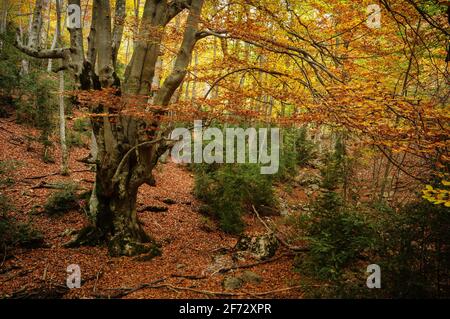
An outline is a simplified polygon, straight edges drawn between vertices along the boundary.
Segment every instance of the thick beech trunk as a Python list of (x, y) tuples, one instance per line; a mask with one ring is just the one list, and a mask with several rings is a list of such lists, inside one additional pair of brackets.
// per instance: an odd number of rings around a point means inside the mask
[(138, 220), (136, 209), (136, 201), (138, 189), (137, 185), (131, 182), (132, 176), (132, 172), (125, 172), (121, 177), (121, 181), (115, 184), (104, 181), (111, 181), (111, 175), (115, 173), (116, 165), (110, 165), (109, 167), (101, 169), (97, 172), (96, 182), (91, 201), (91, 216), (93, 228), (91, 233), (87, 233), (88, 237), (79, 236), (78, 240), (85, 240), (88, 245), (96, 242), (94, 241), (107, 241), (109, 251), (112, 256), (131, 256), (144, 253), (158, 254), (158, 248), (150, 236), (146, 234)]
[[(121, 114), (115, 105), (93, 104), (90, 112), (109, 116), (93, 117), (91, 121), (97, 146), (95, 185), (91, 196), (89, 217), (92, 224), (81, 231), (78, 235), (68, 246), (107, 243), (111, 255), (116, 256), (122, 255), (131, 256), (146, 253), (152, 255), (158, 254), (157, 244), (143, 230), (136, 213), (136, 198), (139, 187), (144, 184), (154, 185), (152, 171), (161, 155), (167, 150), (168, 146), (165, 142), (159, 119), (183, 79), (195, 45), (203, 0), (146, 0), (136, 45), (122, 85), (115, 72), (116, 61), (122, 37), (126, 3), (122, 0), (116, 1), (115, 27), (112, 31), (110, 0), (94, 0), (93, 7), (91, 30), (88, 40), (87, 58), (84, 53), (82, 28), (70, 29), (71, 47), (46, 50), (40, 50), (38, 46), (24, 46), (18, 38), (16, 46), (29, 55), (40, 58), (57, 58), (63, 60), (65, 68), (70, 70), (78, 83), (78, 87), (83, 90), (116, 88), (124, 98), (122, 102), (126, 105), (129, 96), (142, 95), (141, 101), (145, 104), (150, 91), (160, 50), (162, 31), (169, 21), (186, 8), (189, 12), (182, 42), (172, 70), (154, 96), (153, 104), (160, 107), (157, 111), (149, 110), (155, 116), (150, 120)], [(80, 4), (80, 0), (68, 0), (69, 4)]]

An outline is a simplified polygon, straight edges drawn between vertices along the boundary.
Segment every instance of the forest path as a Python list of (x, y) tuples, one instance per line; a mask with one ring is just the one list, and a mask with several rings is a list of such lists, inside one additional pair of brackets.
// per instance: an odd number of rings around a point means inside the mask
[[(42, 145), (35, 140), (39, 135), (38, 130), (14, 123), (14, 118), (0, 119), (0, 161), (13, 168), (5, 174), (12, 180), (8, 187), (2, 187), (1, 191), (10, 198), (14, 208), (8, 213), (20, 222), (31, 222), (33, 226), (42, 232), (45, 238), (45, 247), (33, 249), (18, 248), (8, 253), (14, 257), (0, 262), (0, 296), (31, 297), (48, 296), (70, 298), (118, 297), (121, 292), (124, 298), (187, 298), (232, 297), (302, 298), (302, 291), (292, 287), (300, 284), (300, 277), (293, 270), (293, 256), (283, 256), (282, 248), (277, 252), (275, 261), (243, 269), (238, 269), (222, 273), (216, 271), (220, 268), (235, 265), (247, 265), (257, 261), (250, 259), (235, 261), (229, 252), (239, 239), (215, 229), (205, 228), (205, 218), (197, 212), (200, 203), (193, 196), (193, 175), (184, 168), (172, 163), (160, 164), (154, 172), (157, 183), (157, 187), (141, 186), (138, 197), (138, 207), (142, 209), (149, 206), (167, 207), (167, 212), (139, 212), (139, 218), (146, 232), (162, 244), (162, 255), (147, 261), (127, 257), (109, 258), (106, 247), (83, 247), (75, 249), (66, 249), (61, 246), (71, 238), (66, 234), (72, 230), (78, 230), (88, 222), (81, 211), (71, 211), (59, 217), (51, 217), (39, 212), (48, 197), (55, 190), (37, 187), (41, 182), (54, 183), (73, 181), (83, 188), (90, 188), (95, 174), (86, 170), (86, 166), (76, 160), (87, 156), (88, 150), (84, 148), (72, 148), (70, 155), (70, 169), (75, 172), (68, 177), (57, 175), (60, 166), (59, 146), (55, 139), (53, 155), (56, 162), (47, 164), (42, 161)], [(263, 280), (259, 283), (245, 283), (241, 288), (234, 290), (224, 290), (222, 283), (225, 277), (239, 277), (245, 269), (254, 272)], [(68, 291), (65, 287), (67, 276), (66, 267), (72, 264), (80, 265), (82, 284), (81, 288)], [(248, 233), (264, 233), (265, 229), (253, 215), (245, 218)], [(144, 283), (154, 283), (152, 287), (142, 288)], [(205, 291), (226, 293), (209, 295)], [(32, 179), (30, 178), (45, 175), (49, 176)]]

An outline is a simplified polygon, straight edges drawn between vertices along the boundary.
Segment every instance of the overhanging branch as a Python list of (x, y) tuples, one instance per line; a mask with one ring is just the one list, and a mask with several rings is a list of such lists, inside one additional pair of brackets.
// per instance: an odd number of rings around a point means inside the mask
[(20, 39), (18, 34), (14, 43), (14, 46), (22, 52), (28, 56), (43, 59), (65, 59), (70, 49), (68, 48), (60, 48), (44, 50), (40, 50), (32, 48), (23, 44)]

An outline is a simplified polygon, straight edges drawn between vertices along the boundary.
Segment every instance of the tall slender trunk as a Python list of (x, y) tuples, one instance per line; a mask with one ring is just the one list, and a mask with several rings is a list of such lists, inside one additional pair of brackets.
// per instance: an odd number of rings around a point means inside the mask
[(197, 85), (198, 67), (198, 54), (196, 50), (194, 53), (194, 65), (193, 76), (192, 93), (191, 98), (194, 103), (195, 103), (197, 90)]
[(68, 160), (68, 153), (66, 141), (66, 134), (65, 111), (64, 94), (65, 86), (64, 75), (64, 71), (60, 71), (59, 74), (59, 113), (60, 133), (61, 155), (61, 175), (69, 175)]
[(7, 23), (8, 10), (9, 4), (9, 0), (2, 0), (1, 6), (0, 9), (0, 33), (4, 33), (6, 31)]

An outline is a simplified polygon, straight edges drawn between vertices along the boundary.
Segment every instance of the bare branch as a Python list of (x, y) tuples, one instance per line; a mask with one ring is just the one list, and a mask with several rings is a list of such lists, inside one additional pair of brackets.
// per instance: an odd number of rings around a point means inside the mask
[(70, 50), (69, 48), (60, 48), (45, 50), (38, 50), (40, 49), (30, 47), (25, 45), (21, 42), (19, 32), (16, 37), (16, 41), (14, 42), (14, 46), (22, 52), (29, 56), (37, 58), (46, 59), (65, 59)]

